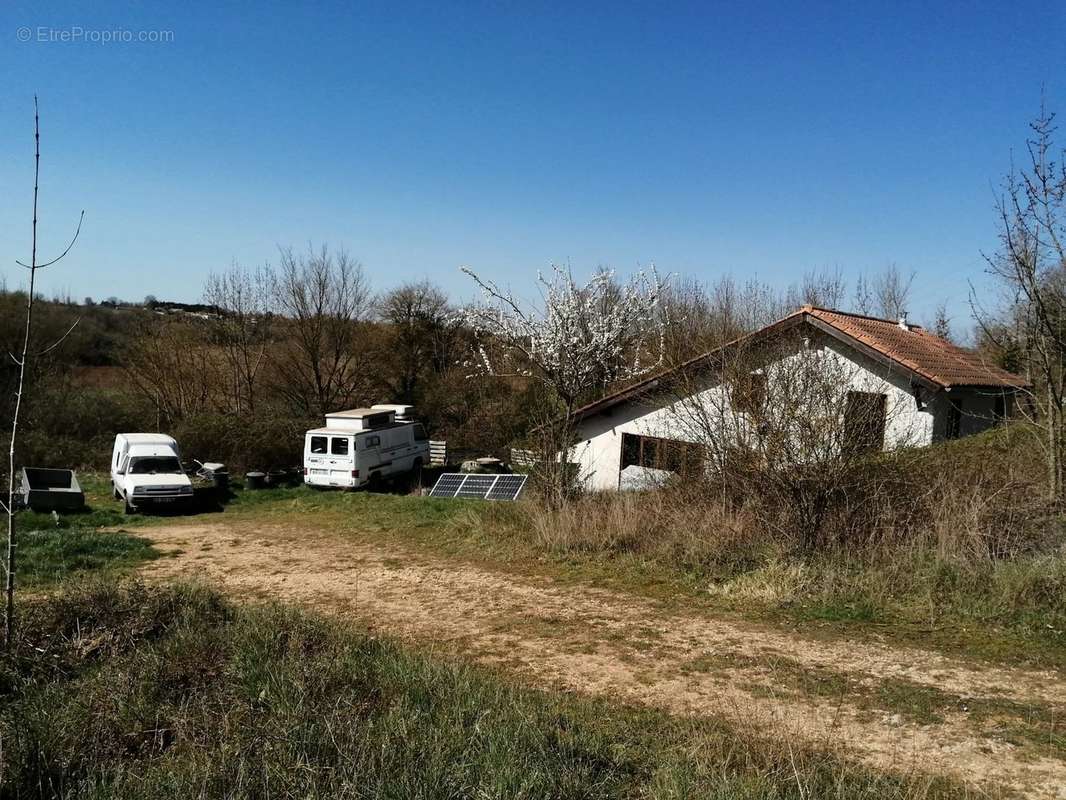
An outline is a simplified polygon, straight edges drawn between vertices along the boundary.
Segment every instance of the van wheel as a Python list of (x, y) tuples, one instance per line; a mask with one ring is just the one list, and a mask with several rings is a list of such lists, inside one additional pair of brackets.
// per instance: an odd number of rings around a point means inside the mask
[(382, 487), (383, 482), (380, 472), (375, 472), (370, 474), (368, 481), (368, 491), (376, 493), (380, 492)]
[(131, 506), (128, 500), (124, 500), (124, 514), (131, 515), (135, 513), (135, 510), (133, 506)]
[(113, 482), (112, 489), (113, 499), (117, 500), (121, 500), (122, 496), (117, 488)]

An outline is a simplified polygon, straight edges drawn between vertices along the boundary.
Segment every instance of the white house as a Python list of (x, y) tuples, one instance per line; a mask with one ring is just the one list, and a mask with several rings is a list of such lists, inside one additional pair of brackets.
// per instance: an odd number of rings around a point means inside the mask
[(822, 377), (840, 400), (843, 436), (858, 437), (866, 448), (886, 449), (913, 446), (969, 435), (993, 426), (1010, 414), (1015, 394), (1026, 387), (1025, 381), (903, 319), (895, 321), (806, 306), (784, 319), (732, 343), (578, 409), (573, 417), (578, 443), (571, 454), (590, 489), (626, 488), (656, 475), (666, 475), (704, 457), (708, 437), (718, 437), (728, 424), (731, 436), (758, 436), (773, 425), (806, 425), (807, 417), (785, 412), (766, 399), (767, 380), (775, 387), (773, 394), (786, 397), (812, 373)]

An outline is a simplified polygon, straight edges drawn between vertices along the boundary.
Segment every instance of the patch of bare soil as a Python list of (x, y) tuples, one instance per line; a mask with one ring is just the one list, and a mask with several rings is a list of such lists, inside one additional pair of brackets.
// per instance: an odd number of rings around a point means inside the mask
[[(239, 597), (297, 602), (323, 612), (347, 615), (385, 633), (513, 671), (531, 684), (601, 695), (685, 715), (716, 715), (776, 737), (845, 750), (846, 754), (882, 769), (948, 774), (973, 786), (1003, 786), (1029, 797), (1066, 798), (1066, 758), (1008, 733), (1010, 725), (995, 717), (972, 718), (967, 705), (994, 702), (1036, 707), (1057, 714), (1066, 710), (1066, 677), (1057, 673), (977, 666), (930, 651), (896, 648), (867, 641), (821, 641), (766, 626), (719, 620), (707, 614), (664, 613), (653, 601), (607, 590), (553, 585), (551, 580), (521, 577), (329, 534), (316, 529), (230, 521), (218, 524), (178, 524), (139, 531), (174, 556), (153, 561), (143, 569), (145, 576), (202, 578)], [(963, 698), (966, 702), (928, 718), (899, 712), (889, 703), (869, 703), (869, 695), (882, 682)], [(844, 677), (840, 693), (798, 691), (795, 675), (804, 670)]]

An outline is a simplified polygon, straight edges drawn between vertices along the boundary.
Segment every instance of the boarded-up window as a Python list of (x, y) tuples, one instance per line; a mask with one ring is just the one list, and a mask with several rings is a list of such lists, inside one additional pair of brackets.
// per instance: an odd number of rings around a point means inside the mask
[(705, 460), (703, 448), (697, 444), (666, 439), (628, 434), (623, 434), (622, 440), (621, 469), (633, 465), (665, 470), (684, 475), (697, 475), (702, 470)]
[(881, 451), (884, 447), (884, 439), (886, 420), (886, 395), (877, 393), (850, 391), (847, 395), (844, 423), (844, 445), (853, 452)]
[(760, 372), (753, 372), (743, 376), (734, 383), (732, 389), (732, 401), (734, 409), (738, 412), (745, 413), (758, 418), (762, 413), (766, 401), (767, 387), (767, 380), (766, 375)]

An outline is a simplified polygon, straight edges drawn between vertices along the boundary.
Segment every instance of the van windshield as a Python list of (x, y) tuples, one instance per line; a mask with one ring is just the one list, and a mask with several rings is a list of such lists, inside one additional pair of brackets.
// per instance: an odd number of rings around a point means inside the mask
[(131, 474), (184, 474), (179, 459), (173, 456), (160, 456), (158, 457), (147, 457), (137, 458), (132, 461), (128, 471)]

